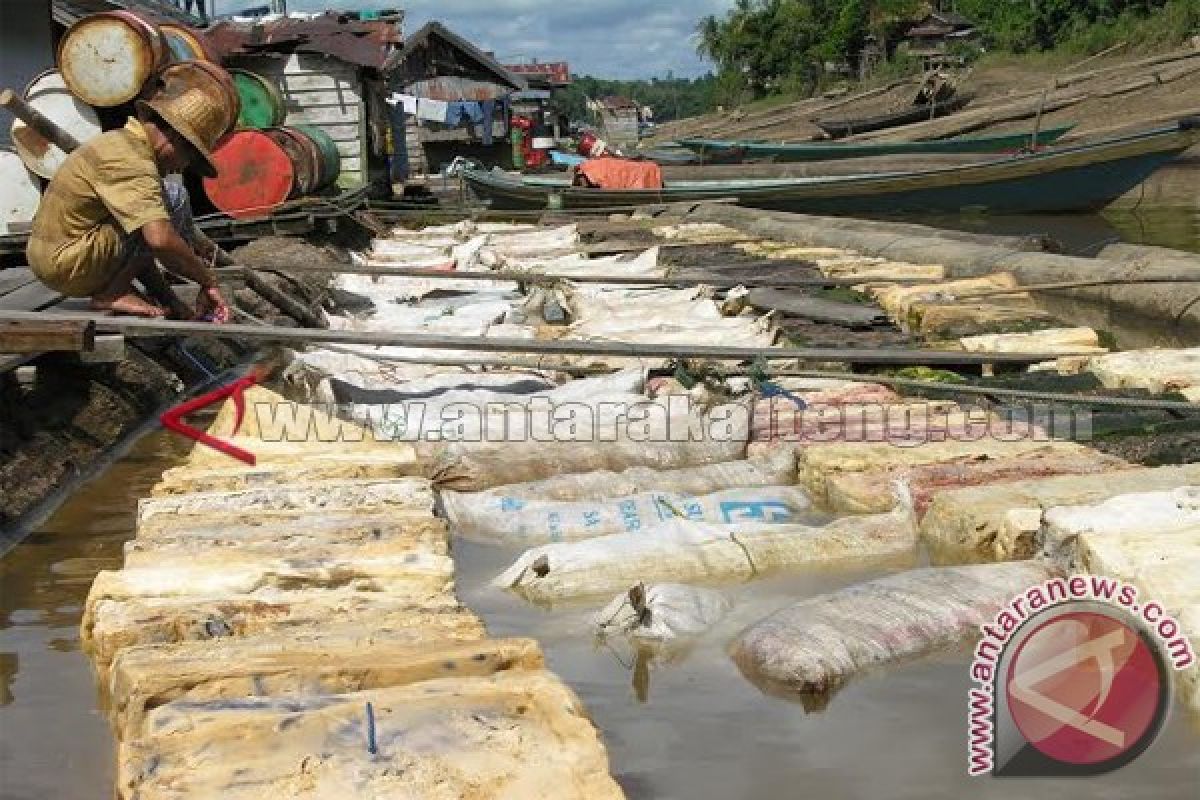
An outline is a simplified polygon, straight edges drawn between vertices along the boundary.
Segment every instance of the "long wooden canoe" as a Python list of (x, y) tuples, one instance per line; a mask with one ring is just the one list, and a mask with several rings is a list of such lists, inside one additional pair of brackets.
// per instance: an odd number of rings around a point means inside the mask
[(466, 171), (463, 177), (476, 196), (498, 209), (592, 208), (731, 198), (746, 207), (820, 214), (987, 211), (998, 213), (1074, 212), (1100, 209), (1147, 178), (1154, 170), (1200, 141), (1200, 117), (1190, 117), (1170, 126), (1062, 149), (938, 169), (827, 177), (673, 182), (661, 190), (609, 190), (572, 187), (563, 179), (524, 178), (499, 171)]
[(914, 142), (788, 143), (775, 144), (703, 139), (682, 139), (677, 143), (695, 153), (707, 163), (716, 163), (717, 158), (733, 153), (742, 153), (746, 158), (771, 157), (778, 163), (818, 161), (894, 155), (923, 154), (995, 153), (1014, 152), (1025, 148), (1032, 149), (1053, 143), (1072, 129), (1074, 124), (1039, 130), (1035, 139), (1032, 131), (1007, 134)]
[(937, 103), (912, 106), (898, 111), (880, 115), (859, 118), (817, 119), (812, 122), (834, 138), (839, 138), (855, 134), (891, 128), (923, 121), (947, 115), (964, 107), (974, 98), (971, 93), (962, 93)]

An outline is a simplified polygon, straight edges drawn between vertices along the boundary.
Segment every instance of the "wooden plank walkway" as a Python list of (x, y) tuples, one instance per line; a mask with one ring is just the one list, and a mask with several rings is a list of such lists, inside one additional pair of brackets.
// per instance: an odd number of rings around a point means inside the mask
[[(63, 299), (62, 295), (44, 286), (28, 268), (10, 268), (0, 270), (0, 311), (17, 311), (24, 312), (41, 311), (56, 305)], [(39, 353), (0, 353), (0, 376), (27, 363), (38, 357)]]

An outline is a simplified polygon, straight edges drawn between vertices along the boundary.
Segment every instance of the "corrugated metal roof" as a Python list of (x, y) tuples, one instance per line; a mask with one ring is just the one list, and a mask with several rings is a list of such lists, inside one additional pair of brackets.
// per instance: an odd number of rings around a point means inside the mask
[(353, 15), (327, 12), (313, 17), (280, 16), (263, 20), (222, 20), (207, 31), (208, 41), (223, 55), (249, 55), (276, 52), (305, 52), (333, 56), (345, 62), (376, 69), (381, 69), (402, 40), (400, 29), (401, 14), (396, 14), (383, 19), (361, 20)]
[(52, 0), (52, 19), (61, 25), (70, 26), (80, 19), (94, 13), (123, 9), (145, 14), (150, 17), (172, 20), (195, 26), (203, 24), (204, 20), (199, 16), (186, 12), (173, 4), (156, 0)]

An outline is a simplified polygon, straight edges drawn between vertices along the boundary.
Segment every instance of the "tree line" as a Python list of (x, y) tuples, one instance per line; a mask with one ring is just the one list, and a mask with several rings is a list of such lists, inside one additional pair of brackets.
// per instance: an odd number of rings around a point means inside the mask
[[(713, 98), (717, 102), (736, 102), (776, 93), (809, 95), (829, 80), (826, 65), (854, 65), (870, 36), (890, 60), (906, 31), (927, 13), (931, 4), (922, 0), (739, 0), (725, 16), (709, 15), (700, 20), (697, 27), (699, 52), (714, 63), (717, 69)], [(983, 49), (1019, 53), (1063, 48), (1086, 55), (1123, 40), (1135, 45), (1168, 46), (1195, 32), (1200, 24), (1200, 0), (941, 0), (942, 10), (956, 11), (979, 27)]]

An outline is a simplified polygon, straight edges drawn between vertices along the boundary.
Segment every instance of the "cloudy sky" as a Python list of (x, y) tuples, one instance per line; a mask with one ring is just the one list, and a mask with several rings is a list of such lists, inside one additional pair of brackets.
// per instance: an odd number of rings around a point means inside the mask
[[(504, 59), (537, 59), (542, 61), (569, 60), (575, 73), (614, 78), (664, 76), (670, 70), (678, 76), (698, 76), (709, 69), (696, 54), (692, 35), (697, 21), (708, 13), (721, 13), (733, 5), (733, 0), (288, 0), (288, 11), (312, 11), (334, 6), (354, 9), (403, 8), (408, 12), (404, 28), (410, 33), (431, 19), (437, 19), (456, 32)], [(216, 0), (217, 13), (227, 13), (250, 6), (266, 5), (266, 0)]]

